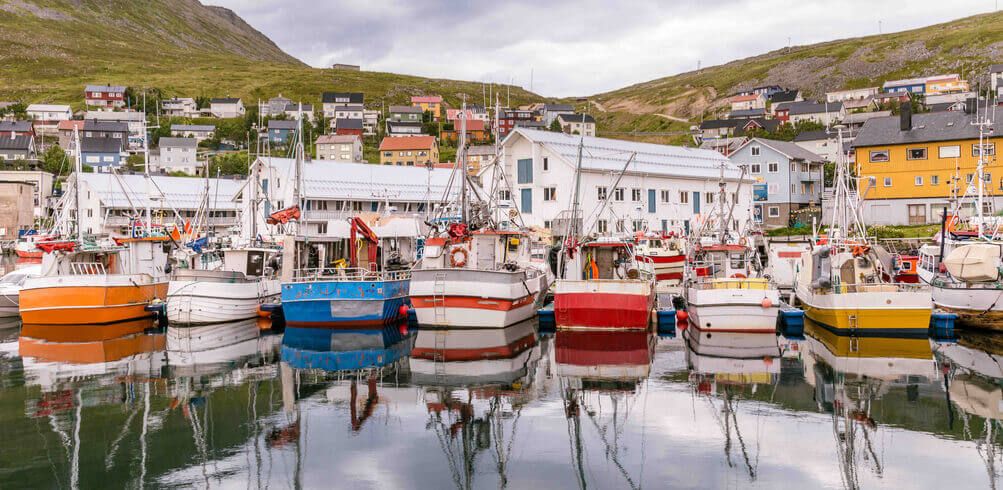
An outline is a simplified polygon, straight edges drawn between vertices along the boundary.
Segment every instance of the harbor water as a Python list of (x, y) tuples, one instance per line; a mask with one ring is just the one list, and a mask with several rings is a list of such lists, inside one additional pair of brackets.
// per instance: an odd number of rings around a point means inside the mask
[(433, 330), (404, 325), (368, 330), (295, 329), (273, 332), (265, 322), (250, 320), (208, 327), (149, 329), (147, 324), (105, 330), (100, 339), (40, 340), (54, 331), (8, 321), (0, 329), (0, 488), (137, 488), (142, 487), (325, 488), (994, 488), (1000, 481), (1003, 405), (1003, 341), (996, 337), (963, 335), (956, 341), (837, 337), (809, 324), (804, 340), (760, 334), (701, 339), (659, 337), (649, 332), (541, 331), (533, 321), (502, 329)]

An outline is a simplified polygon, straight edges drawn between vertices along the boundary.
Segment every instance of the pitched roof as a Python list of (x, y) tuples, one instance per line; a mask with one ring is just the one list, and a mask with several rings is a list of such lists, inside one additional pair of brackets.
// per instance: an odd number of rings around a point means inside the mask
[(83, 130), (85, 124), (85, 120), (61, 120), (57, 125), (57, 130), (64, 131), (71, 131), (75, 128), (81, 131)]
[(33, 124), (29, 121), (0, 121), (0, 132), (6, 132), (10, 131), (19, 132), (31, 132), (33, 128)]
[(569, 104), (544, 104), (544, 110), (548, 112), (574, 112), (574, 107)]
[(171, 137), (161, 137), (159, 140), (159, 148), (197, 148), (197, 142), (195, 138)]
[(441, 96), (412, 96), (411, 99), (412, 104), (417, 103), (441, 103), (443, 100)]
[(800, 160), (807, 162), (821, 163), (826, 161), (824, 158), (791, 142), (759, 138), (753, 138), (741, 146), (743, 147), (754, 143), (758, 143), (768, 147), (784, 155), (789, 159)]
[(122, 150), (122, 140), (117, 138), (91, 137), (85, 137), (81, 139), (81, 150), (85, 153), (120, 153)]
[(420, 114), (422, 111), (420, 107), (412, 106), (396, 105), (392, 105), (388, 108), (390, 113), (416, 113)]
[(212, 104), (235, 104), (240, 102), (240, 98), (214, 98), (209, 102)]
[(95, 85), (85, 85), (85, 92), (103, 92), (124, 93), (127, 87), (123, 86), (96, 85)]
[(316, 143), (319, 144), (333, 144), (354, 143), (361, 140), (361, 137), (357, 135), (348, 135), (326, 134), (317, 138)]
[(886, 117), (892, 115), (892, 110), (887, 110), (885, 111), (851, 113), (849, 114), (841, 121), (845, 124), (862, 124), (868, 120), (878, 117)]
[(791, 102), (795, 101), (797, 97), (800, 93), (800, 91), (796, 89), (789, 90), (785, 90), (777, 92), (771, 95), (770, 99), (774, 104), (778, 103), (787, 102)]
[(298, 121), (292, 120), (282, 120), (272, 119), (268, 121), (267, 126), (269, 130), (276, 129), (280, 129), (293, 130), (297, 129), (299, 124)]
[(755, 109), (748, 109), (732, 111), (728, 114), (729, 119), (759, 117), (764, 116), (766, 112), (765, 108), (759, 108)]
[(138, 111), (87, 111), (83, 119), (87, 120), (90, 119), (108, 121), (139, 122), (144, 121), (146, 117), (145, 113)]
[(303, 112), (313, 112), (313, 108), (312, 104), (307, 104), (305, 103), (301, 105), (296, 103), (289, 103), (284, 106), (284, 112), (298, 112), (301, 108)]
[(790, 115), (800, 115), (839, 112), (842, 108), (842, 103), (838, 102), (828, 103), (822, 103), (814, 101), (799, 101), (795, 102), (784, 103), (783, 109), (788, 109)]
[(495, 147), (492, 145), (470, 145), (467, 149), (467, 156), (482, 156), (486, 155), (491, 156), (495, 155)]
[(562, 113), (557, 116), (560, 120), (570, 123), (582, 123), (584, 117), (584, 122), (594, 124), (596, 123), (595, 119), (590, 115), (586, 114), (568, 114)]
[(322, 95), (322, 103), (337, 103), (364, 104), (364, 93), (329, 92), (324, 92)]
[(574, 165), (577, 160), (579, 141), (583, 144), (582, 167), (590, 171), (613, 172), (620, 172), (632, 154), (636, 154), (627, 172), (633, 172), (686, 178), (709, 179), (718, 179), (723, 164), (725, 169), (725, 178), (731, 180), (740, 179), (741, 171), (726, 158), (716, 151), (685, 147), (654, 144), (586, 136), (571, 135), (563, 133), (523, 128), (516, 128), (504, 140), (503, 145), (508, 145), (517, 138), (525, 138), (531, 141), (545, 146), (553, 153), (560, 156), (569, 165)]
[(731, 103), (753, 101), (758, 100), (761, 96), (758, 94), (750, 94), (748, 95), (737, 95), (730, 98), (729, 101)]
[(916, 78), (895, 80), (890, 80), (883, 83), (882, 88), (908, 86), (925, 84), (927, 79), (924, 77), (920, 78)]
[(360, 112), (364, 110), (364, 106), (360, 104), (347, 104), (336, 108), (336, 111), (356, 112)]
[[(437, 200), (441, 198), (447, 190), (452, 172), (451, 168), (442, 169), (434, 168), (430, 171), (424, 166), (409, 167), (358, 163), (339, 163), (336, 172), (323, 159), (303, 163), (302, 168), (303, 196), (307, 199), (356, 200), (364, 201), (383, 200), (392, 195), (394, 201), (413, 202), (423, 202), (429, 199)], [(295, 159), (259, 157), (255, 164), (269, 165), (288, 182), (293, 180)], [(453, 184), (451, 194), (455, 195), (460, 186)], [(399, 140), (405, 138), (387, 138)]]
[(382, 151), (425, 149), (432, 148), (435, 144), (435, 137), (431, 136), (405, 136), (401, 137), (385, 137), (382, 141), (379, 149)]
[(709, 130), (727, 128), (735, 128), (744, 123), (744, 121), (729, 119), (713, 119), (703, 121), (699, 126), (701, 130)]
[(362, 119), (352, 118), (338, 118), (335, 122), (335, 128), (340, 129), (357, 129), (361, 130), (364, 127)]
[[(975, 116), (961, 111), (945, 111), (916, 114), (912, 115), (912, 129), (908, 131), (901, 131), (900, 126), (900, 116), (883, 117), (870, 119), (862, 126), (853, 142), (853, 147), (877, 146), (968, 139), (975, 139), (979, 137), (979, 129), (972, 124), (975, 120)], [(992, 128), (994, 134), (1003, 134), (1003, 121), (996, 121)]]
[(26, 151), (31, 147), (32, 141), (32, 137), (25, 135), (19, 135), (12, 138), (10, 137), (0, 137), (0, 149), (7, 150), (19, 150)]
[[(97, 196), (103, 206), (117, 208), (145, 207), (149, 203), (153, 209), (170, 208), (185, 210), (197, 209), (204, 201), (204, 180), (184, 177), (172, 177), (156, 175), (150, 177), (156, 186), (147, 186), (144, 175), (115, 175), (108, 173), (82, 173), (81, 178), (89, 190)], [(218, 188), (218, 199), (213, 199), (213, 207), (222, 210), (237, 210), (242, 204), (234, 199), (244, 186), (245, 179), (211, 178), (208, 184), (215, 194)]]
[(990, 73), (1003, 73), (1003, 63), (996, 63), (990, 65), (989, 70)]
[(172, 124), (171, 131), (179, 131), (202, 132), (208, 132), (215, 131), (215, 125), (201, 125), (179, 124)]
[(825, 130), (810, 130), (808, 131), (803, 131), (794, 137), (793, 142), (812, 141), (827, 140), (836, 138), (836, 133)]
[(113, 121), (85, 120), (84, 127), (84, 131), (118, 132), (126, 133), (129, 131), (128, 124), (123, 122)]
[(71, 112), (71, 109), (69, 105), (57, 104), (32, 104), (27, 106), (26, 111), (29, 112)]

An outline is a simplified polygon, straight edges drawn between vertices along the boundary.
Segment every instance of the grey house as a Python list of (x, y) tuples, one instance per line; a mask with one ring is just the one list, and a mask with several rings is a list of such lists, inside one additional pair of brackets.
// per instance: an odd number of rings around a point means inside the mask
[(793, 224), (810, 224), (812, 217), (819, 217), (824, 178), (824, 158), (793, 143), (759, 138), (752, 138), (732, 153), (729, 158), (735, 165), (746, 168), (746, 175), (754, 180), (753, 189), (753, 217), (769, 228), (784, 227)]

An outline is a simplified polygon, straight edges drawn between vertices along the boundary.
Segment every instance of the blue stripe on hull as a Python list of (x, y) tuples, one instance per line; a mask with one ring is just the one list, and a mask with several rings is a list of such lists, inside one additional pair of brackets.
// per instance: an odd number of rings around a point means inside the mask
[(400, 313), (401, 306), (410, 304), (408, 294), (409, 280), (395, 281), (321, 281), (297, 283), (283, 283), (282, 288), (282, 302), (286, 323), (290, 325), (328, 327), (379, 326), (396, 323), (405, 317)]

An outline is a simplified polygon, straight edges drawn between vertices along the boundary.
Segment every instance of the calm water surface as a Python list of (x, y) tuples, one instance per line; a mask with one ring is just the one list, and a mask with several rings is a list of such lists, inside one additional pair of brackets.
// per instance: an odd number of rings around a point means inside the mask
[(60, 333), (9, 322), (0, 326), (0, 488), (135, 488), (139, 487), (312, 488), (994, 488), (999, 482), (1003, 372), (999, 362), (1003, 339), (967, 336), (952, 344), (921, 340), (839, 338), (811, 328), (803, 341), (766, 336), (723, 337), (698, 344), (641, 333), (568, 332), (540, 333), (532, 322), (500, 330), (437, 331), (396, 327), (377, 332), (290, 328), (279, 334), (262, 334), (256, 321), (205, 328), (172, 328), (156, 333), (135, 333), (136, 325), (102, 333), (104, 340), (59, 337)]

